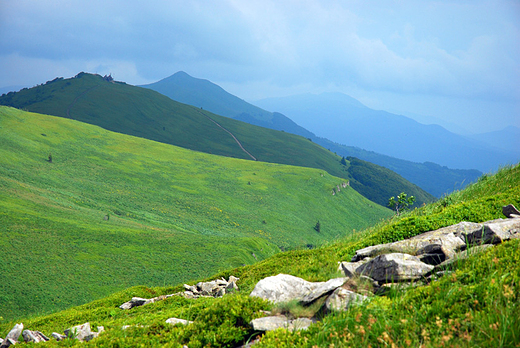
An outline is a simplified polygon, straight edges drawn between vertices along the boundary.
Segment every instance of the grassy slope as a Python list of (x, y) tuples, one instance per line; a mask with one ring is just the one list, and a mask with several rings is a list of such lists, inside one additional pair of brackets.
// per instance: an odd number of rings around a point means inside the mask
[[(67, 117), (100, 126), (106, 129), (179, 146), (203, 152), (238, 158), (251, 159), (237, 145), (231, 136), (215, 125), (208, 117), (216, 121), (234, 134), (248, 151), (260, 161), (323, 169), (332, 175), (353, 180), (346, 168), (340, 164), (340, 157), (307, 139), (296, 135), (255, 126), (249, 124), (213, 114), (205, 110), (176, 102), (154, 91), (119, 83), (111, 83), (103, 80), (100, 76), (81, 73), (75, 78), (50, 82), (36, 87), (0, 97), (0, 104), (56, 116)], [(379, 204), (386, 205), (388, 198), (404, 191), (419, 198), (418, 204), (434, 200), (432, 196), (403, 179), (393, 172), (385, 182), (378, 181), (376, 191), (379, 195), (373, 195), (374, 190), (363, 191), (364, 185), (356, 186), (361, 194)], [(395, 182), (399, 182), (399, 192), (388, 190)], [(372, 167), (366, 167), (365, 171), (371, 171)]]
[[(401, 217), (378, 225), (340, 242), (319, 249), (294, 251), (278, 254), (256, 264), (223, 272), (215, 276), (237, 275), (241, 277), (239, 294), (221, 299), (190, 300), (175, 298), (123, 312), (115, 308), (132, 296), (150, 296), (178, 291), (181, 287), (153, 288), (135, 287), (115, 294), (105, 299), (48, 316), (24, 320), (26, 326), (46, 332), (60, 331), (71, 325), (89, 321), (94, 325), (104, 325), (108, 332), (91, 344), (102, 346), (134, 346), (138, 345), (179, 347), (186, 343), (189, 347), (216, 346), (234, 346), (238, 342), (249, 339), (251, 332), (244, 323), (259, 315), (258, 310), (271, 308), (269, 304), (246, 296), (260, 278), (279, 273), (288, 273), (312, 280), (325, 280), (334, 275), (338, 260), (349, 260), (356, 249), (382, 242), (388, 242), (418, 234), (424, 231), (465, 220), (479, 222), (501, 217), (501, 206), (510, 203), (520, 206), (520, 166), (505, 168), (493, 176), (485, 176), (463, 191), (454, 193), (443, 200), (413, 211)], [(329, 346), (413, 346), (436, 347), (440, 346), (469, 347), (481, 346), (512, 347), (520, 345), (520, 336), (517, 329), (520, 325), (520, 302), (518, 296), (520, 288), (520, 240), (514, 240), (494, 247), (481, 254), (471, 256), (458, 264), (454, 273), (428, 285), (402, 293), (392, 293), (388, 296), (373, 298), (365, 304), (343, 313), (330, 315), (307, 331), (295, 333), (279, 330), (267, 334), (257, 347)], [(195, 320), (194, 324), (187, 327), (171, 327), (164, 323), (165, 319), (172, 316)], [(150, 326), (123, 331), (119, 327), (129, 324), (145, 324)], [(0, 333), (4, 335), (15, 322), (0, 324)]]
[[(30, 113), (7, 107), (0, 107), (0, 247), (3, 251), (0, 273), (0, 288), (0, 312), (3, 317), (10, 318), (51, 311), (87, 302), (126, 287), (138, 284), (151, 285), (175, 284), (185, 280), (203, 277), (221, 270), (255, 262), (286, 248), (322, 244), (389, 215), (390, 211), (369, 201), (349, 187), (333, 197), (330, 188), (344, 181), (321, 170), (250, 161), (210, 155), (130, 136), (110, 132), (98, 127), (62, 118)], [(319, 219), (322, 231), (318, 234), (313, 228)], [(52, 164), (47, 160), (52, 154)]]
[(110, 83), (95, 75), (81, 73), (75, 78), (56, 81), (0, 97), (0, 103), (29, 111), (69, 118), (100, 126), (106, 129), (208, 153), (246, 159), (251, 159), (237, 145), (233, 138), (213, 123), (208, 117), (216, 121), (235, 135), (249, 152), (260, 161), (296, 165), (323, 169), (334, 175), (342, 177), (347, 175), (341, 166), (337, 156), (304, 138), (290, 134), (254, 126), (224, 117), (216, 115), (196, 107), (176, 102), (154, 91), (121, 83)]

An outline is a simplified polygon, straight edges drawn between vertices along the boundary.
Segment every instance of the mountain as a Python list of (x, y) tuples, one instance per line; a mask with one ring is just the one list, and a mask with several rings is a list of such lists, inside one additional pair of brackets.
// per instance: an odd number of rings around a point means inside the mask
[[(324, 138), (320, 137), (300, 126), (283, 114), (276, 112), (271, 113), (252, 105), (237, 97), (227, 92), (219, 86), (207, 80), (195, 78), (182, 71), (158, 82), (142, 86), (159, 92), (177, 101), (184, 103), (202, 107), (206, 110), (255, 125), (287, 132), (303, 136), (343, 157), (354, 157), (383, 166), (390, 169), (434, 196), (440, 197), (444, 194), (463, 187), (478, 178), (482, 173), (476, 170), (455, 170), (429, 163), (416, 163), (364, 150), (358, 147), (342, 145)], [(333, 104), (339, 101), (353, 107), (361, 108), (365, 106), (355, 99), (342, 94), (328, 94), (329, 102)], [(381, 191), (382, 195), (387, 193)]]
[(370, 201), (348, 186), (333, 196), (330, 190), (345, 181), (318, 169), (283, 165), (211, 155), (145, 139), (108, 131), (99, 127), (69, 119), (32, 113), (0, 105), (0, 243), (3, 253), (0, 271), (0, 312), (3, 318), (40, 314), (88, 302), (124, 288), (137, 285), (157, 286), (206, 277), (221, 270), (253, 263), (283, 250), (315, 247), (366, 227), (392, 215), (390, 210)]
[(520, 128), (512, 126), (510, 126), (498, 131), (489, 132), (468, 136), (473, 139), (484, 142), (491, 146), (492, 146), (508, 151), (514, 151), (520, 148)]
[(297, 123), (319, 135), (337, 143), (350, 145), (394, 157), (416, 162), (433, 162), (447, 167), (466, 169), (476, 169), (486, 172), (494, 171), (501, 165), (518, 162), (520, 155), (520, 149), (502, 150), (483, 142), (452, 133), (437, 125), (423, 125), (407, 117), (369, 108), (341, 93), (325, 93), (318, 95), (308, 94), (279, 98), (273, 98), (256, 101), (256, 104), (265, 109), (280, 112), (286, 115)]
[[(306, 138), (285, 132), (268, 129), (214, 114), (204, 109), (180, 103), (152, 90), (129, 85), (96, 75), (81, 73), (70, 79), (58, 78), (45, 84), (0, 97), (0, 104), (46, 114), (69, 118), (96, 125), (112, 131), (137, 136), (202, 152), (238, 158), (321, 169), (332, 175), (352, 181), (356, 181), (348, 172), (349, 163), (342, 164), (340, 157)], [(388, 198), (404, 191), (417, 197), (417, 205), (433, 200), (433, 196), (394, 173), (392, 180), (400, 183), (398, 192), (390, 191), (389, 187), (394, 186), (382, 181), (373, 182), (379, 188), (377, 197), (361, 191), (361, 194), (379, 204), (385, 206)]]
[(242, 121), (262, 127), (279, 130), (303, 136), (309, 138), (315, 135), (298, 125), (290, 119), (279, 113), (271, 113), (249, 103), (229, 93), (219, 86), (207, 80), (203, 79), (195, 78), (182, 71), (180, 71), (171, 76), (154, 83), (140, 86), (146, 88), (154, 90), (176, 101), (209, 110), (213, 113)]

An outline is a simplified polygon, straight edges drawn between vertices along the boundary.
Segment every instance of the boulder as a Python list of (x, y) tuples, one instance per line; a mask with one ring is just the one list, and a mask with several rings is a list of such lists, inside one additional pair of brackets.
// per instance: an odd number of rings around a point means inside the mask
[(184, 320), (185, 319), (174, 318), (170, 318), (166, 320), (166, 323), (173, 325), (179, 324), (186, 325), (193, 323), (192, 321)]
[(433, 270), (434, 266), (421, 262), (419, 258), (408, 254), (400, 253), (379, 255), (372, 260), (359, 267), (357, 271), (362, 274), (370, 277), (379, 283), (407, 281), (419, 279), (428, 275)]
[(37, 343), (42, 342), (49, 341), (49, 338), (39, 331), (24, 330), (22, 333), (23, 338), (26, 343), (31, 342)]
[(348, 309), (351, 305), (355, 304), (360, 303), (368, 297), (356, 293), (352, 291), (339, 287), (328, 297), (325, 303), (326, 308), (330, 311), (334, 310), (339, 311), (344, 311)]
[(284, 316), (269, 316), (251, 320), (250, 324), (255, 331), (270, 331), (275, 330), (281, 328), (287, 329), (292, 331), (299, 330), (304, 330), (308, 328), (314, 321), (310, 319), (306, 318), (299, 318), (291, 320)]
[(278, 275), (265, 278), (258, 282), (250, 295), (266, 299), (275, 303), (293, 301), (291, 300), (311, 302), (325, 294), (334, 290), (345, 282), (347, 278), (341, 278), (333, 279), (327, 282), (309, 282), (303, 279), (291, 275), (283, 274), (278, 274)]

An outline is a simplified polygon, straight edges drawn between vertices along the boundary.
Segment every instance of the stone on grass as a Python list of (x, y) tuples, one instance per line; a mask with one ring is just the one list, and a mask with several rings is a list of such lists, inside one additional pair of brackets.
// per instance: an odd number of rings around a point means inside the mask
[(379, 255), (372, 260), (359, 267), (358, 270), (361, 274), (368, 276), (380, 283), (404, 281), (419, 279), (428, 275), (433, 270), (434, 266), (423, 263), (416, 257), (411, 255), (400, 253), (393, 253), (391, 254)]
[(269, 316), (252, 320), (250, 323), (255, 331), (272, 331), (277, 329), (282, 328), (293, 331), (298, 330), (304, 330), (308, 328), (314, 321), (310, 319), (306, 318), (299, 318), (291, 320), (284, 316)]
[(194, 322), (183, 319), (175, 318), (174, 318), (170, 318), (166, 320), (166, 323), (173, 325), (179, 324), (186, 325), (193, 323)]
[(325, 294), (334, 290), (345, 282), (347, 278), (339, 278), (330, 280), (327, 282), (309, 282), (301, 278), (285, 274), (278, 274), (278, 275), (265, 278), (259, 281), (249, 296), (259, 297), (268, 300), (274, 303), (293, 301), (303, 301), (307, 303), (311, 302)]

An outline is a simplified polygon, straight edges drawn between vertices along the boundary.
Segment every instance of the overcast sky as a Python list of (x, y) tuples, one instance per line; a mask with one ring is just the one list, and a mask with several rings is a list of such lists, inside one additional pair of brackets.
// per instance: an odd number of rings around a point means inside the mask
[(472, 132), (496, 130), (512, 124), (520, 128), (520, 1), (443, 0), (437, 1), (416, 1), (250, 0), (150, 0), (146, 1), (122, 0), (0, 0), (0, 86), (32, 86), (60, 76), (71, 77), (82, 71), (103, 74), (113, 73), (114, 79), (132, 84), (152, 83), (182, 70), (195, 77), (207, 79), (249, 102), (262, 98), (302, 93), (341, 92), (351, 95), (370, 107), (415, 117), (425, 122), (429, 116), (446, 125), (450, 123)]

